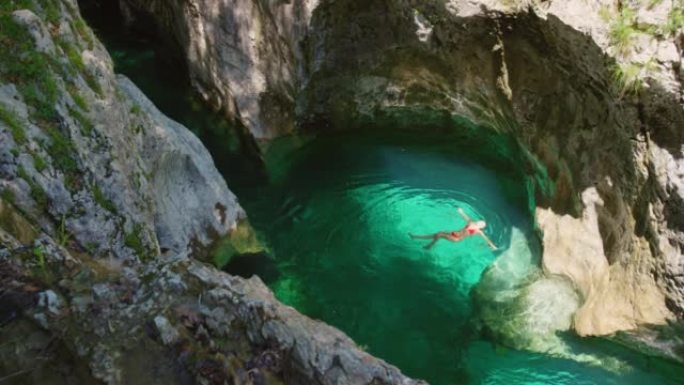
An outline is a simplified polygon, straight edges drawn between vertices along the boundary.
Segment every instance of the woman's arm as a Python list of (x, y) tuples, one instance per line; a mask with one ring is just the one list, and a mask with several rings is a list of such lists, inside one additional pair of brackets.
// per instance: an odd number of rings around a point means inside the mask
[(492, 249), (493, 250), (498, 250), (498, 247), (480, 230), (479, 229), (478, 234), (481, 235)]
[(465, 213), (463, 209), (459, 207), (458, 210), (459, 214), (469, 223), (472, 222), (472, 219)]

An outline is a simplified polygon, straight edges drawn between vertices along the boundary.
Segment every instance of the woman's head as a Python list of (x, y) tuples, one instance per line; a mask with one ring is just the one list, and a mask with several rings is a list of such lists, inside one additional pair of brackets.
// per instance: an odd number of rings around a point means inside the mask
[(484, 221), (476, 221), (475, 223), (474, 221), (474, 226), (478, 228), (479, 229), (484, 229), (486, 226), (486, 222)]

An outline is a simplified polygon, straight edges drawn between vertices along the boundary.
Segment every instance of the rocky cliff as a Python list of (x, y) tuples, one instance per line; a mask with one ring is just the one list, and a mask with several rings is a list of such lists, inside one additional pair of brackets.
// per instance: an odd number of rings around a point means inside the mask
[(188, 256), (197, 256), (219, 238), (250, 234), (244, 213), (199, 140), (184, 127), (163, 116), (130, 80), (114, 74), (110, 57), (81, 18), (73, 0), (13, 0), (0, 3), (0, 293), (0, 371), (2, 379), (24, 383), (86, 384), (93, 383), (313, 383), (415, 384), (396, 369), (362, 351), (344, 334), (278, 303), (258, 278), (247, 280), (231, 277)]
[(2, 59), (3, 82), (0, 92), (3, 131), (0, 190), (5, 198), (49, 234), (62, 236), (63, 243), (99, 256), (120, 259), (146, 259), (164, 251), (183, 252), (194, 246), (207, 246), (214, 238), (227, 234), (245, 215), (214, 166), (211, 158), (198, 139), (185, 128), (164, 117), (129, 80), (114, 76), (109, 55), (79, 17), (75, 3), (46, 2), (37, 12), (51, 13), (52, 19), (46, 23), (35, 12), (10, 4), (3, 7), (3, 35)]
[(517, 137), (520, 152), (531, 155), (518, 165), (529, 180), (535, 180), (536, 215), (543, 243), (542, 269), (545, 277), (567, 281), (580, 297), (570, 326), (581, 335), (604, 335), (646, 324), (661, 324), (684, 316), (682, 197), (682, 139), (684, 120), (682, 101), (682, 2), (667, 0), (645, 4), (635, 1), (500, 1), (496, 0), (394, 1), (323, 0), (319, 2), (207, 1), (176, 2), (169, 9), (156, 2), (121, 0), (122, 7), (155, 19), (162, 35), (169, 37), (185, 51), (193, 82), (205, 99), (239, 117), (257, 139), (290, 132), (294, 126), (304, 129), (344, 128), (380, 124), (425, 129), (445, 129), (456, 115), (467, 117), (487, 131)]

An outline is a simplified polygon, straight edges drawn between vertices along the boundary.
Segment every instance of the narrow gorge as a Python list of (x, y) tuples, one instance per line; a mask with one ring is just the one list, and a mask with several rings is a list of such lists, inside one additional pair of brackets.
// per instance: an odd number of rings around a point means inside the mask
[[(171, 0), (3, 0), (0, 13), (0, 383), (37, 384), (679, 384), (684, 376), (684, 146), (684, 3), (680, 0)], [(468, 226), (467, 217), (486, 221), (484, 232), (496, 249), (477, 236), (455, 242), (419, 238)]]

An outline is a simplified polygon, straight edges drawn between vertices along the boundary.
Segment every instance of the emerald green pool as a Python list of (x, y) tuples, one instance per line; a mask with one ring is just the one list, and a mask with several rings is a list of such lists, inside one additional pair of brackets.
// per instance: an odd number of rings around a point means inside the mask
[[(639, 355), (602, 340), (582, 340), (568, 336), (562, 337), (578, 357), (592, 357), (589, 364), (572, 359), (508, 349), (482, 337), (476, 325), (471, 289), (479, 282), (482, 272), (515, 242), (533, 242), (530, 218), (523, 200), (524, 185), (512, 183), (511, 176), (501, 175), (476, 163), (472, 148), (442, 134), (371, 131), (328, 134), (304, 143), (294, 137), (278, 140), (264, 153), (268, 182), (244, 191), (241, 200), (254, 226), (270, 246), (270, 259), (252, 266), (252, 273), (261, 274), (280, 300), (311, 316), (340, 328), (371, 353), (401, 368), (404, 373), (437, 384), (557, 384), (664, 384), (680, 382), (681, 368)], [(409, 239), (408, 233), (424, 234), (461, 228), (465, 223), (455, 208), (462, 207), (472, 218), (487, 220), (486, 234), (503, 250), (492, 252), (482, 239), (473, 237), (458, 243), (441, 241), (429, 251), (423, 248), (427, 241)], [(243, 269), (244, 260), (235, 264)], [(240, 272), (249, 276), (249, 269)]]
[[(480, 148), (454, 134), (388, 130), (370, 126), (361, 131), (325, 134), (317, 138), (285, 138), (266, 145), (260, 158), (238, 132), (194, 100), (183, 73), (156, 61), (151, 42), (137, 40), (125, 35), (109, 14), (91, 10), (89, 19), (108, 46), (118, 71), (132, 78), (162, 111), (194, 131), (210, 149), (217, 166), (249, 215), (250, 221), (270, 250), (266, 254), (237, 257), (225, 268), (230, 272), (247, 276), (257, 274), (272, 288), (279, 299), (311, 317), (316, 318), (340, 328), (371, 353), (399, 367), (407, 375), (426, 380), (435, 385), (470, 384), (544, 384), (563, 385), (588, 384), (651, 385), (684, 383), (684, 369), (680, 365), (634, 352), (605, 339), (582, 339), (565, 334), (560, 337), (574, 355), (564, 357), (509, 349), (487, 335), (477, 322), (477, 303), (471, 294), (485, 269), (511, 250), (530, 254), (514, 260), (536, 261), (534, 241), (525, 185), (520, 178), (501, 167), (493, 167)], [(456, 244), (441, 240), (431, 251), (422, 248), (427, 241), (411, 240), (407, 233), (426, 234), (438, 231), (459, 229), (464, 223), (455, 208), (461, 207), (474, 218), (487, 220), (486, 232), (502, 250), (492, 252), (481, 239), (471, 238)]]

